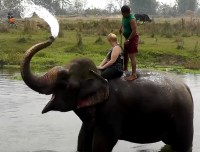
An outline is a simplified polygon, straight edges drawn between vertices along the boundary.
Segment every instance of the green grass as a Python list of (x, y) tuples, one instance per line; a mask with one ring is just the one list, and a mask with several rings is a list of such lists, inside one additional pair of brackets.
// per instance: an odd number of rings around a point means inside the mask
[[(184, 29), (180, 30), (181, 24), (179, 20), (177, 22), (169, 23), (164, 22), (162, 23), (147, 24), (139, 25), (138, 29), (140, 37), (139, 50), (137, 57), (138, 68), (145, 68), (179, 72), (185, 72), (200, 73), (200, 40), (198, 34), (200, 26), (198, 25), (192, 30)], [(93, 20), (69, 21), (65, 20), (60, 23), (61, 27), (60, 30), (61, 34), (56, 39), (52, 45), (36, 54), (33, 58), (31, 63), (31, 67), (38, 71), (42, 70), (46, 70), (54, 66), (67, 64), (71, 60), (78, 57), (87, 57), (92, 59), (97, 66), (101, 62), (111, 47), (107, 41), (106, 35), (112, 32), (116, 33), (120, 42), (120, 37), (118, 33), (118, 27), (120, 27), (120, 20), (115, 20), (101, 19), (99, 20)], [(33, 45), (47, 39), (51, 35), (47, 26), (41, 29), (37, 29), (37, 24), (46, 24), (44, 23), (31, 21), (34, 23), (25, 28), (28, 32), (24, 30), (22, 22), (17, 29), (8, 28), (6, 32), (0, 32), (0, 60), (2, 60), (6, 63), (6, 67), (14, 67), (19, 68), (25, 51)], [(179, 50), (178, 48), (178, 43), (183, 44)], [(78, 43), (81, 38), (82, 44)], [(183, 33), (190, 33), (188, 35)], [(177, 33), (174, 31), (180, 31)]]
[(195, 70), (193, 69), (199, 70), (200, 68), (199, 60), (200, 56), (200, 47), (198, 41), (199, 43), (199, 37), (195, 36), (187, 37), (183, 37), (182, 39), (184, 43), (183, 45), (183, 49), (177, 49), (177, 37), (169, 38), (162, 37), (160, 36), (156, 37), (157, 39), (144, 35), (143, 37), (143, 34), (140, 38), (140, 41), (142, 41), (142, 44), (139, 44), (139, 52), (138, 57), (139, 63), (141, 62), (145, 64), (147, 64), (148, 67), (151, 66), (155, 67), (159, 65), (164, 67), (167, 66), (173, 66), (182, 67), (186, 69), (188, 69), (187, 68)]

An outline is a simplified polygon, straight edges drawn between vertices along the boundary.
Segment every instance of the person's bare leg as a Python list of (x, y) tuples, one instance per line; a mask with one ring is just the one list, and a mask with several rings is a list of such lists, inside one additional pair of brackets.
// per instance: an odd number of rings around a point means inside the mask
[(129, 54), (130, 59), (131, 61), (132, 71), (132, 75), (136, 75), (136, 63), (137, 65), (135, 54), (133, 53), (131, 54)]
[(136, 65), (137, 61), (136, 63), (136, 58), (134, 53), (130, 54), (129, 53), (129, 57), (131, 61), (132, 72), (130, 76), (125, 78), (125, 80), (131, 80), (129, 81), (134, 80), (137, 78), (136, 71)]
[(129, 57), (127, 51), (124, 51), (124, 71), (128, 71), (128, 65)]

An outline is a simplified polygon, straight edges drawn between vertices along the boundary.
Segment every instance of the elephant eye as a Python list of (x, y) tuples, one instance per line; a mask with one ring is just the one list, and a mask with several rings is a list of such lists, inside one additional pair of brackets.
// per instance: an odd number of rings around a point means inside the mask
[(65, 88), (67, 85), (68, 87), (68, 80), (65, 78), (60, 78), (58, 82), (57, 81), (58, 87)]
[(58, 80), (59, 81), (57, 81), (59, 85), (63, 86), (63, 87), (67, 85), (68, 83), (69, 76), (67, 75), (59, 75)]
[(68, 80), (69, 76), (67, 75), (61, 75), (61, 80)]
[(58, 79), (61, 80), (68, 80), (69, 78), (69, 74), (65, 72), (67, 71), (62, 70), (64, 71), (60, 71), (58, 75)]

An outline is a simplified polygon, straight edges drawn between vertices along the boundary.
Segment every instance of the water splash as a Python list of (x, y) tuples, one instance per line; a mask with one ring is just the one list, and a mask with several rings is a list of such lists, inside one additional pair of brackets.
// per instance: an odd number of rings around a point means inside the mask
[(36, 5), (30, 0), (22, 0), (20, 4), (21, 5), (21, 9), (20, 16), (23, 18), (29, 18), (33, 16), (34, 12), (41, 18), (46, 21), (49, 25), (51, 29), (51, 33), (54, 38), (58, 36), (59, 30), (59, 25), (57, 19), (45, 8), (41, 6), (37, 5)]

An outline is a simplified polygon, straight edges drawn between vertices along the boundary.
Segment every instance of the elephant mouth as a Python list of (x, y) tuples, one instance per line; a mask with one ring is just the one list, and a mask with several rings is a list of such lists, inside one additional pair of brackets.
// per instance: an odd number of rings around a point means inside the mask
[(104, 101), (107, 99), (108, 99), (109, 93), (109, 91), (104, 91), (106, 90), (102, 89), (85, 97), (81, 98), (77, 105), (77, 109), (79, 109), (83, 107), (86, 107), (95, 105)]
[(80, 107), (85, 107), (89, 106), (89, 102), (90, 102), (89, 98), (85, 98), (79, 101), (81, 102), (77, 105), (77, 109), (82, 108)]
[(109, 96), (109, 89), (107, 86), (106, 88), (102, 88), (99, 90), (81, 97), (75, 102), (70, 101), (75, 99), (66, 99), (69, 101), (64, 100), (63, 100), (57, 96), (55, 95), (57, 94), (52, 94), (52, 96), (50, 100), (47, 104), (42, 111), (42, 114), (46, 113), (50, 111), (55, 111), (66, 112), (72, 110), (78, 109), (95, 105), (103, 102), (107, 100)]

